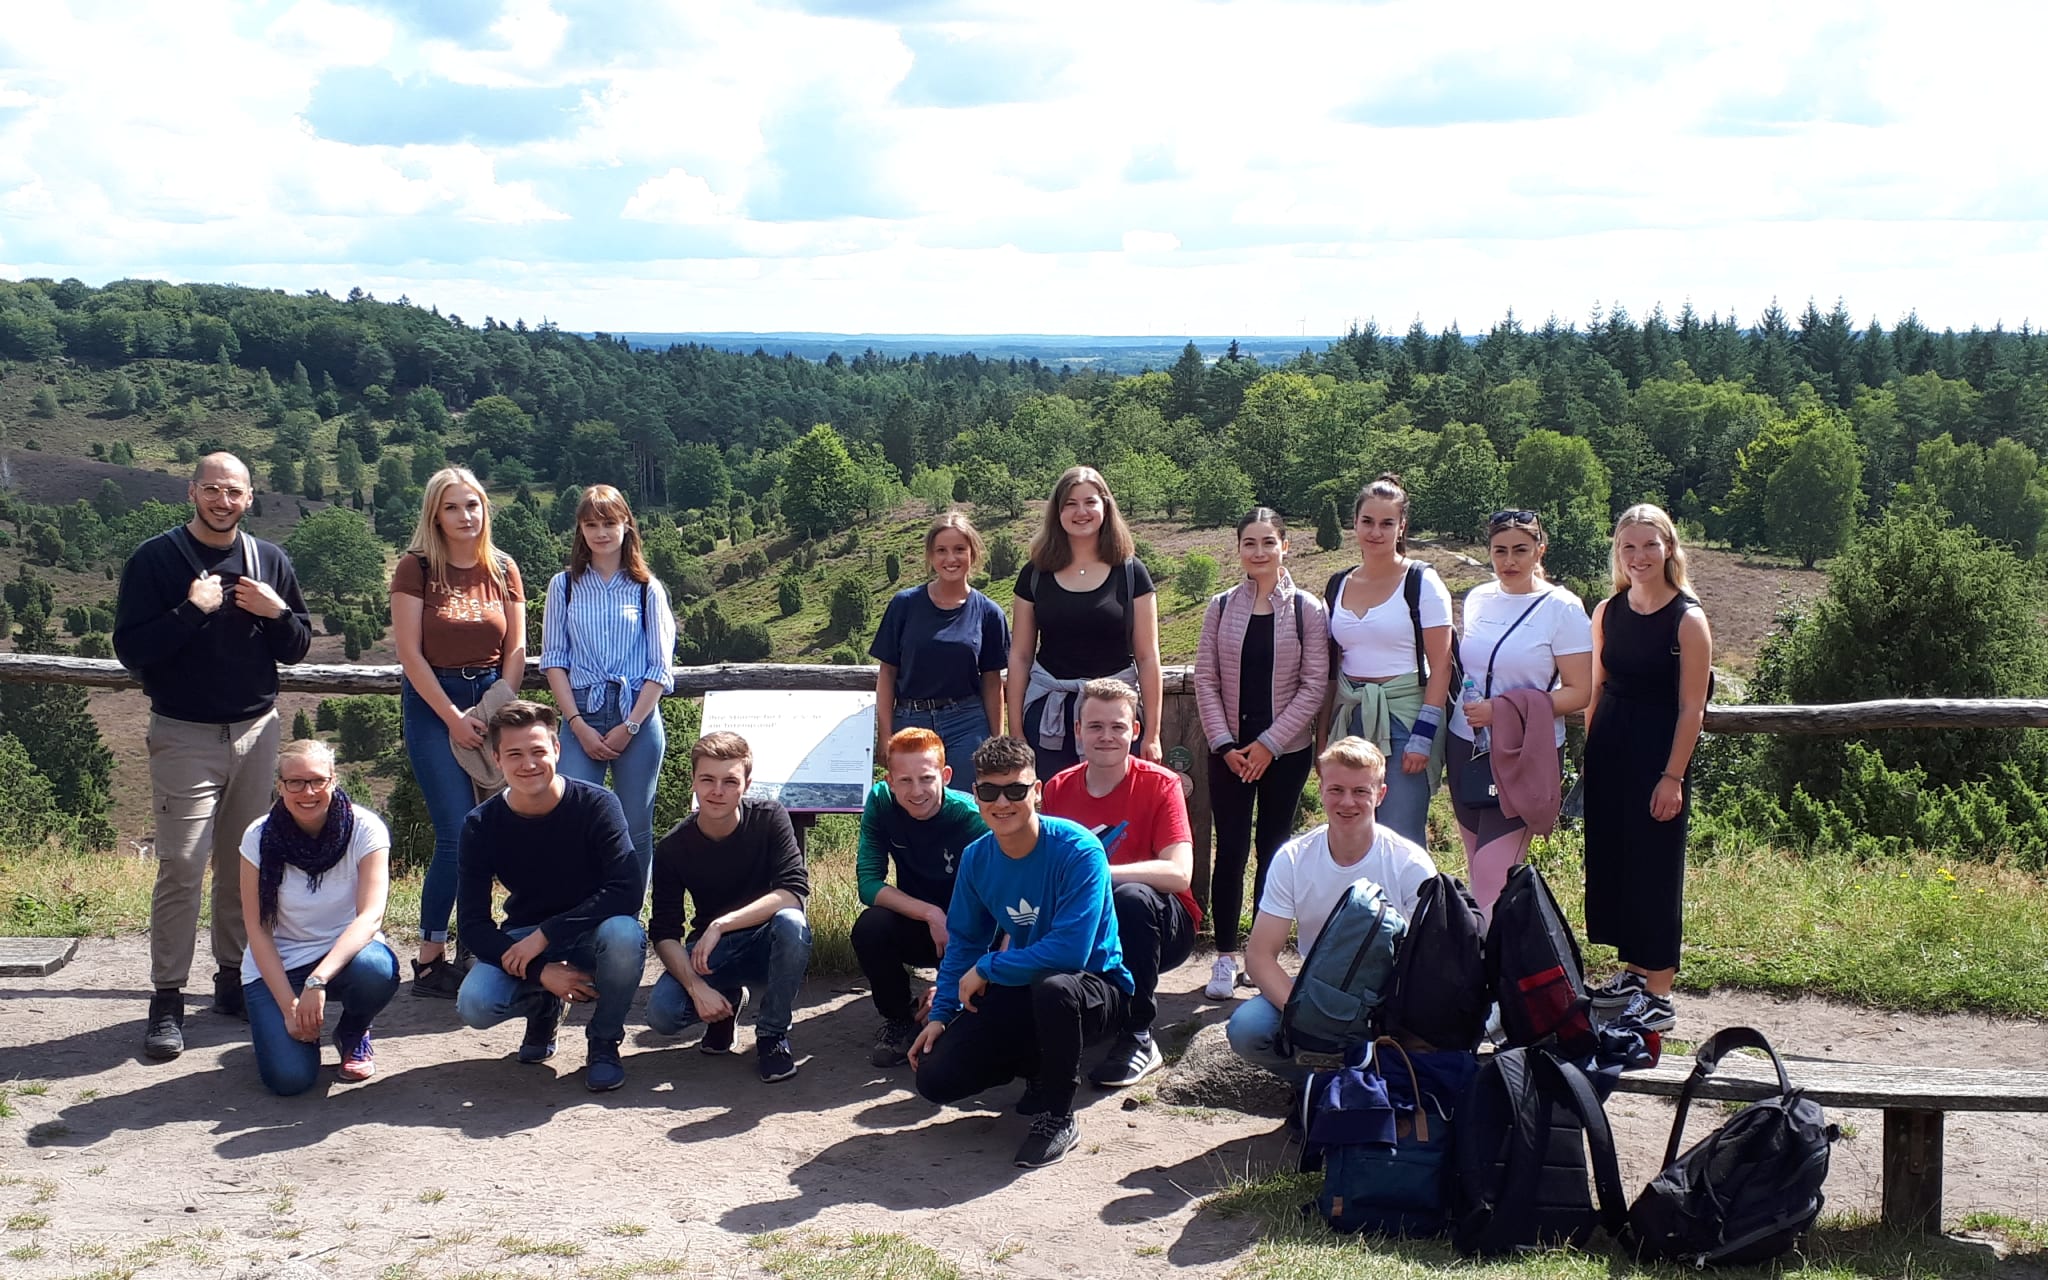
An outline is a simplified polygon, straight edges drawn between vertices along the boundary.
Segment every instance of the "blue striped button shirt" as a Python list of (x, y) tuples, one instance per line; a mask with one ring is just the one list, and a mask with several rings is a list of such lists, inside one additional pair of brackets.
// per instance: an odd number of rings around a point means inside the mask
[(647, 619), (640, 618), (641, 585), (622, 570), (607, 581), (593, 568), (579, 575), (573, 592), (566, 592), (567, 572), (557, 573), (549, 583), (543, 621), (542, 667), (567, 669), (571, 687), (582, 701), (585, 691), (606, 684), (624, 685), (620, 711), (631, 710), (642, 684), (651, 681), (673, 693), (671, 665), (676, 635), (674, 618), (664, 585), (652, 576), (646, 585)]

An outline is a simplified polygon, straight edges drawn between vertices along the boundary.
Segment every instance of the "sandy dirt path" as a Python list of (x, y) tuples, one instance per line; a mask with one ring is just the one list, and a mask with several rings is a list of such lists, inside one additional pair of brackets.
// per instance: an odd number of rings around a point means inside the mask
[[(76, 960), (51, 979), (0, 979), (0, 1078), (15, 1116), (0, 1120), (0, 1274), (25, 1280), (77, 1275), (348, 1277), (630, 1275), (665, 1265), (687, 1275), (758, 1276), (757, 1233), (894, 1231), (935, 1248), (972, 1276), (1226, 1275), (1251, 1244), (1252, 1225), (1203, 1207), (1203, 1197), (1289, 1157), (1274, 1119), (1123, 1103), (1121, 1096), (1084, 1092), (1082, 1146), (1060, 1166), (1024, 1173), (1008, 1163), (1026, 1122), (1005, 1112), (1015, 1089), (992, 1095), (990, 1110), (934, 1109), (908, 1090), (908, 1072), (867, 1066), (873, 1009), (847, 980), (818, 980), (805, 991), (793, 1040), (804, 1068), (794, 1080), (766, 1087), (754, 1077), (750, 1026), (733, 1057), (714, 1060), (629, 1018), (626, 1087), (606, 1096), (582, 1088), (583, 1038), (573, 1023), (554, 1063), (526, 1068), (513, 1062), (520, 1024), (472, 1033), (456, 1025), (452, 1004), (400, 994), (378, 1025), (379, 1078), (359, 1087), (325, 1080), (301, 1098), (275, 1099), (259, 1089), (244, 1026), (197, 1010), (187, 1017), (188, 1053), (167, 1065), (140, 1056), (147, 949), (140, 938), (85, 942)], [(2040, 1024), (1904, 1015), (1726, 993), (1681, 1001), (1680, 1035), (1695, 1039), (1726, 1023), (1750, 1022), (1809, 1057), (2034, 1065), (2047, 1039)], [(1952, 1116), (1948, 1127), (1948, 1218), (1981, 1208), (2048, 1220), (2048, 1117)], [(1880, 1166), (1878, 1116), (1845, 1112), (1856, 1134), (1838, 1147), (1828, 1190), (1831, 1209), (1875, 1210)], [(1668, 1103), (1621, 1096), (1611, 1106), (1631, 1190), (1653, 1171), (1670, 1118)], [(1200, 996), (1205, 960), (1168, 976), (1161, 1023), (1224, 1017)]]

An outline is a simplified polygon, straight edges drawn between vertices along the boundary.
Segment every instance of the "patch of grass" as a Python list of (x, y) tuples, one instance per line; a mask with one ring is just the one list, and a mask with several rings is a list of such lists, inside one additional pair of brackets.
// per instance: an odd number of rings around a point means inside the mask
[(4, 1228), (9, 1231), (34, 1231), (43, 1229), (49, 1225), (50, 1219), (49, 1214), (39, 1213), (19, 1213), (7, 1218)]
[(103, 1176), (108, 1170), (108, 1166), (104, 1165), (97, 1165), (86, 1168), (83, 1172), (84, 1176), (93, 1177)]
[(419, 1273), (414, 1265), (410, 1262), (402, 1262), (388, 1265), (378, 1273), (378, 1280), (415, 1280)]
[(129, 1250), (121, 1259), (123, 1264), (143, 1268), (153, 1265), (177, 1251), (179, 1241), (174, 1235), (149, 1239)]
[(1134, 1250), (1135, 1255), (1141, 1257), (1156, 1257), (1164, 1255), (1166, 1247), (1156, 1244), (1141, 1246)]
[(267, 1207), (272, 1214), (283, 1215), (291, 1213), (295, 1207), (296, 1185), (285, 1184), (272, 1189), (272, 1195)]
[(604, 1233), (611, 1236), (628, 1238), (643, 1236), (649, 1231), (648, 1227), (642, 1224), (629, 1222), (619, 1222), (606, 1225), (603, 1229)]
[(100, 1095), (100, 1091), (95, 1088), (89, 1088), (81, 1091), (77, 1097), (77, 1101), (81, 1103), (87, 1103), (93, 1101)]
[(19, 1261), (29, 1261), (42, 1257), (46, 1251), (42, 1245), (35, 1243), (29, 1243), (12, 1248), (6, 1251), (5, 1256), (11, 1259)]
[(988, 1261), (999, 1264), (1005, 1262), (1023, 1252), (1023, 1245), (1013, 1239), (1008, 1239), (988, 1252)]
[(661, 1258), (596, 1264), (579, 1270), (577, 1275), (585, 1280), (631, 1280), (635, 1277), (673, 1275), (682, 1273), (688, 1265), (686, 1258), (671, 1256)]
[(569, 1241), (534, 1240), (525, 1237), (508, 1235), (500, 1238), (497, 1242), (498, 1247), (510, 1256), (519, 1257), (539, 1256), (550, 1257), (577, 1257), (583, 1253), (583, 1246)]
[(797, 1239), (780, 1232), (750, 1240), (748, 1245), (766, 1255), (758, 1261), (763, 1270), (784, 1280), (959, 1280), (960, 1270), (934, 1250), (897, 1233), (856, 1232), (844, 1237), (814, 1232)]
[(2016, 1248), (2024, 1247), (2028, 1252), (2048, 1248), (2048, 1224), (1999, 1213), (1979, 1211), (1966, 1215), (1958, 1224), (1959, 1229), (1977, 1231), (1998, 1236)]
[(7, 1100), (7, 1093), (4, 1089), (0, 1089), (0, 1119), (12, 1118), (17, 1114)]
[(48, 1094), (50, 1087), (48, 1083), (43, 1081), (30, 1081), (28, 1082), (17, 1082), (11, 1086), (11, 1091), (15, 1094), (26, 1097), (41, 1096)]
[(416, 1198), (417, 1202), (423, 1204), (438, 1204), (444, 1201), (447, 1194), (444, 1189), (436, 1188), (430, 1188), (420, 1192)]
[(34, 1181), (35, 1190), (30, 1200), (31, 1205), (38, 1205), (47, 1203), (55, 1198), (59, 1190), (57, 1182), (53, 1179), (47, 1178), (39, 1178)]
[(142, 927), (147, 922), (156, 869), (154, 860), (43, 848), (10, 852), (0, 863), (0, 935), (45, 937), (110, 936)]

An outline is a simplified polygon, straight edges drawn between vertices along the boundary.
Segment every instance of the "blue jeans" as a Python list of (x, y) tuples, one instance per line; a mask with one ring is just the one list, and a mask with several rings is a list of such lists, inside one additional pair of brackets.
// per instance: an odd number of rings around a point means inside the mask
[[(258, 1070), (263, 1085), (277, 1096), (292, 1096), (310, 1089), (319, 1077), (321, 1044), (300, 1041), (290, 1036), (283, 1011), (261, 977), (244, 985), (244, 997)], [(399, 985), (398, 960), (387, 944), (372, 938), (326, 985), (328, 1002), (340, 1010), (335, 1034), (338, 1044), (350, 1044), (368, 1029), (375, 1017), (393, 997)], [(287, 977), (293, 992), (298, 993), (318, 961), (287, 970)]]
[[(591, 931), (565, 942), (554, 942), (528, 965), (529, 979), (514, 978), (499, 967), (479, 960), (464, 978), (457, 994), (457, 1012), (468, 1028), (485, 1029), (514, 1017), (530, 1017), (547, 1009), (547, 1002), (555, 999), (536, 978), (547, 962), (563, 961), (590, 974), (598, 992), (587, 1031), (588, 1041), (616, 1044), (623, 1039), (625, 1016), (639, 985), (645, 958), (645, 933), (636, 917), (620, 915), (608, 918)], [(524, 938), (536, 925), (505, 930), (514, 939)]]
[[(1388, 760), (1386, 774), (1387, 794), (1378, 807), (1376, 820), (1425, 848), (1428, 844), (1427, 821), (1430, 798), (1429, 773), (1407, 774), (1402, 771), (1401, 762), (1411, 727), (1390, 716), (1390, 739), (1395, 749)], [(1439, 733), (1447, 733), (1449, 728), (1440, 726)]]
[[(407, 680), (401, 694), (402, 728), (407, 756), (435, 830), (434, 852), (422, 884), (420, 933), (423, 943), (445, 943), (449, 935), (449, 920), (455, 904), (459, 834), (464, 820), (476, 803), (474, 783), (451, 752), (446, 725)], [(475, 676), (437, 675), (437, 684), (458, 710), (474, 707), (486, 689), (499, 680), (497, 669), (464, 668)]]
[(892, 709), (893, 729), (925, 728), (937, 733), (943, 742), (947, 765), (953, 769), (953, 775), (948, 785), (953, 790), (971, 791), (975, 775), (972, 753), (991, 735), (985, 706), (978, 696), (932, 710), (920, 710), (898, 707)]
[[(609, 768), (613, 789), (622, 806), (640, 870), (644, 895), (651, 868), (656, 787), (665, 755), (665, 728), (656, 706), (621, 755), (613, 761), (595, 761), (585, 751), (573, 730), (561, 734), (558, 772), (567, 777), (603, 786)], [(620, 708), (623, 687), (615, 683), (575, 692), (584, 722), (603, 736), (622, 723), (631, 707)]]
[[(813, 936), (803, 911), (783, 908), (764, 924), (724, 934), (711, 952), (711, 972), (704, 980), (738, 1009), (742, 985), (753, 985), (758, 997), (756, 1029), (761, 1040), (787, 1036), (793, 1021), (792, 1006), (807, 968)], [(701, 1019), (685, 987), (672, 975), (664, 971), (653, 987), (646, 1010), (649, 1028), (661, 1034), (676, 1035)]]
[(1283, 1012), (1259, 993), (1240, 1003), (1230, 1016), (1226, 1028), (1227, 1039), (1233, 1051), (1243, 1060), (1270, 1070), (1285, 1079), (1298, 1083), (1308, 1076), (1308, 1070), (1295, 1066), (1292, 1056), (1279, 1053), (1275, 1047), (1283, 1022)]

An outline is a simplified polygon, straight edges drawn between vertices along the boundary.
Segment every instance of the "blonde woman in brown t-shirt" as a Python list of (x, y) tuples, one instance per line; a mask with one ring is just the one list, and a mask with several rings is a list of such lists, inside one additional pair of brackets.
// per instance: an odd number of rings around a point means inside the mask
[(467, 713), (500, 678), (517, 682), (523, 677), (526, 660), (523, 590), (518, 566), (492, 545), (489, 507), (481, 483), (466, 469), (447, 467), (427, 482), (420, 518), (409, 547), (393, 573), (390, 599), (395, 640), (405, 677), (401, 700), (405, 748), (435, 830), (434, 853), (422, 886), (419, 958), (414, 961), (414, 994), (454, 999), (463, 975), (444, 955), (456, 888), (457, 845), (462, 823), (477, 799), (471, 780), (450, 747), (473, 748), (483, 743), (485, 725)]

